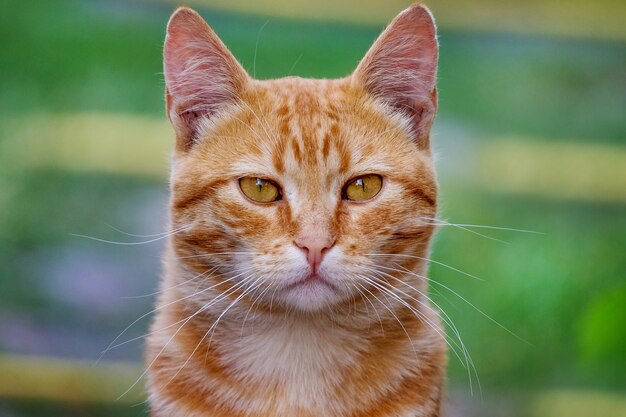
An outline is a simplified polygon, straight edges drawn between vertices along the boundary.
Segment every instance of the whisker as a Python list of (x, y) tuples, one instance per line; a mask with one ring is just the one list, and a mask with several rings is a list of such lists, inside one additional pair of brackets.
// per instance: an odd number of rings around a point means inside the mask
[[(229, 305), (219, 316), (213, 324), (205, 333), (187, 359), (183, 364), (164, 386), (164, 388), (176, 378), (180, 373), (184, 369), (205, 339), (210, 332), (215, 329), (220, 320), (230, 309), (234, 305), (249, 291), (251, 287), (249, 287), (233, 301)], [(242, 280), (241, 284), (245, 285), (248, 281), (253, 275), (251, 275)], [(212, 339), (213, 331), (207, 347), (207, 353)], [(252, 285), (259, 281), (262, 278), (258, 278)]]
[(155, 357), (142, 373), (130, 387), (119, 396), (118, 396), (116, 400), (120, 400), (122, 398), (139, 383), (139, 382), (147, 373), (149, 369), (153, 366), (156, 361), (165, 350), (169, 344), (177, 335), (180, 331), (192, 318), (201, 313), (204, 309), (204, 307), (200, 307), (197, 311), (187, 318), (184, 322), (168, 340)]
[[(458, 340), (460, 344), (454, 343), (461, 351), (465, 359), (465, 367), (468, 371), (468, 376), (471, 394), (473, 394), (472, 383), (472, 379), (470, 371), (472, 367), (480, 390), (482, 394), (482, 390), (478, 373), (470, 354), (466, 346), (463, 341), (459, 331), (457, 327), (447, 313), (435, 302), (426, 294), (418, 289), (390, 274), (388, 274), (382, 271), (375, 270), (374, 272), (391, 278), (407, 286), (411, 289), (415, 291), (420, 295), (424, 297), (440, 311), (442, 315), (442, 319), (451, 329)], [(431, 308), (428, 304), (393, 286), (391, 286), (403, 295), (415, 301), (425, 308), (429, 309)], [(460, 361), (463, 362), (457, 353), (455, 351), (455, 354)], [(438, 332), (441, 337), (446, 337), (442, 335)]]
[(501, 227), (485, 225), (465, 224), (447, 224), (450, 226), (458, 226), (466, 228), (478, 228), (498, 230), (524, 233), (541, 235), (545, 235), (547, 233), (538, 231), (530, 230), (520, 229), (505, 227)]
[[(187, 295), (179, 299), (159, 306), (144, 314), (138, 318), (126, 327), (109, 345), (101, 354), (95, 363), (97, 364), (102, 358), (112, 347), (117, 341), (122, 336), (134, 325), (151, 314), (164, 308), (177, 303), (196, 296), (206, 292), (212, 289), (221, 284), (221, 281), (211, 286), (195, 292), (189, 295)], [(203, 273), (198, 276), (198, 277), (206, 275), (208, 272), (208, 270)], [(237, 277), (237, 276), (227, 279), (231, 280)], [(240, 274), (239, 276), (247, 272), (247, 271)], [(217, 276), (223, 276), (223, 274)]]
[(242, 337), (243, 335), (244, 328), (249, 315), (251, 312), (256, 303), (271, 289), (271, 286), (267, 286), (262, 292), (255, 297), (246, 314), (242, 323), (240, 336)]
[[(223, 311), (215, 322), (213, 326), (211, 326), (213, 329), (211, 336), (209, 340), (207, 349), (209, 348), (214, 334), (218, 324), (220, 320), (230, 309), (233, 306), (241, 299), (246, 295), (251, 292), (255, 290), (259, 287), (258, 283), (263, 280), (263, 277), (259, 277), (252, 282), (250, 286), (246, 289)], [(246, 282), (247, 285), (254, 277), (253, 273)]]
[[(440, 219), (429, 219), (439, 223), (426, 223), (435, 226), (450, 226), (455, 227), (473, 234), (481, 237), (501, 243), (506, 244), (510, 244), (510, 242), (495, 238), (491, 236), (483, 234), (469, 228), (460, 225), (449, 223), (444, 220)], [(422, 219), (426, 220), (429, 218), (424, 218)]]
[(145, 241), (135, 242), (123, 242), (115, 241), (79, 234), (69, 233), (70, 236), (72, 236), (91, 240), (103, 243), (119, 245), (126, 246), (134, 246), (152, 243), (158, 241), (162, 240), (169, 237), (181, 232), (187, 229), (187, 228), (170, 232), (168, 234), (151, 239)]
[[(433, 322), (423, 315), (423, 313), (416, 309), (405, 301), (401, 299), (398, 295), (394, 293), (382, 284), (389, 284), (373, 276), (366, 277), (361, 275), (358, 275), (364, 279), (372, 285), (384, 292), (391, 295), (395, 299), (415, 314), (422, 320), (423, 320), (443, 339), (461, 362), (463, 362), (456, 350), (450, 343), (446, 338), (444, 334), (437, 328), (434, 322)], [(462, 348), (456, 346), (460, 349)]]
[[(382, 323), (381, 319), (376, 309), (375, 309), (373, 304), (369, 298), (367, 298), (362, 289), (363, 287), (360, 283), (356, 282), (353, 283), (353, 287), (358, 291), (362, 301), (366, 301), (369, 302), (372, 307), (373, 307), (376, 314), (378, 316), (379, 322), (381, 326), (381, 332), (384, 338), (384, 327)], [(369, 308), (366, 303), (365, 305), (367, 311), (366, 314), (369, 320), (370, 316), (370, 313)], [(369, 329), (369, 321), (368, 319), (368, 331)]]
[[(381, 317), (376, 308), (369, 298), (365, 298), (369, 301), (373, 308), (378, 318), (383, 336), (384, 338), (385, 336), (384, 326)], [(371, 295), (374, 296), (374, 294), (369, 291), (365, 286), (357, 282), (354, 283), (358, 285), (363, 289), (363, 290), (367, 292)]]
[(110, 224), (106, 223), (105, 223), (108, 227), (119, 233), (123, 234), (127, 236), (141, 238), (150, 238), (163, 236), (168, 234), (174, 231), (182, 230), (186, 228), (190, 228), (192, 226), (190, 225), (186, 225), (176, 229), (172, 231), (168, 231), (152, 234), (135, 234), (127, 232), (124, 231)]
[[(392, 315), (402, 328), (410, 343), (413, 351), (417, 360), (418, 357), (417, 352), (415, 349), (415, 345), (408, 332), (405, 327), (394, 312), (374, 294), (365, 287), (362, 288), (366, 291), (382, 304)], [(361, 278), (368, 282), (382, 291), (383, 289), (382, 287), (378, 286), (371, 280), (364, 276), (358, 275)], [(383, 296), (387, 297), (383, 291)]]
[[(168, 340), (155, 357), (133, 384), (117, 398), (117, 400), (121, 399), (125, 395), (143, 378), (165, 350), (169, 344), (177, 335), (188, 322), (202, 312), (206, 310), (207, 307), (217, 301), (214, 298), (212, 301), (198, 309), (197, 311), (187, 318), (184, 322)], [(231, 288), (237, 285), (241, 285), (241, 283), (231, 286)]]
[[(183, 286), (202, 276), (203, 274), (193, 276), (192, 278), (183, 281), (175, 285), (150, 293), (141, 295), (133, 296), (124, 296), (120, 298), (124, 299), (137, 299), (149, 297), (153, 296), (169, 291), (169, 290)], [(219, 266), (214, 266), (208, 272), (204, 272), (209, 274), (215, 271)]]
[(525, 229), (514, 228), (508, 227), (504, 227), (489, 225), (469, 224), (455, 223), (451, 223), (445, 220), (440, 218), (436, 218), (422, 217), (424, 219), (434, 221), (442, 222), (445, 227), (446, 225), (453, 226), (460, 226), (470, 228), (478, 228), (508, 231), (534, 234), (545, 235), (546, 233), (538, 231)]
[[(104, 353), (121, 346), (125, 345), (134, 341), (142, 339), (149, 336), (160, 332), (172, 327), (177, 324), (185, 320), (184, 318), (179, 321), (169, 325), (161, 329), (152, 331), (149, 332), (140, 336), (135, 337), (109, 347)], [(238, 277), (236, 276), (223, 280), (209, 288), (210, 289), (227, 282), (232, 281)], [(194, 295), (198, 295), (197, 291)], [(209, 304), (209, 306), (213, 304)]]
[(187, 256), (177, 257), (177, 259), (194, 259), (214, 256), (229, 255), (262, 255), (264, 252), (246, 251), (239, 251), (235, 252), (217, 252), (192, 255)]
[(413, 255), (405, 254), (365, 254), (365, 256), (370, 256), (393, 257), (403, 257), (416, 259), (425, 261), (427, 262), (436, 264), (454, 271), (474, 279), (485, 282), (485, 280), (472, 274), (466, 272), (452, 266), (435, 260), (430, 258), (426, 258)]
[[(473, 369), (478, 385), (480, 391), (482, 394), (482, 390), (478, 373), (473, 361), (458, 332), (454, 323), (448, 323), (454, 329), (460, 344), (460, 346), (453, 340), (448, 340), (432, 320), (428, 319), (424, 314), (400, 298), (399, 296), (389, 289), (386, 290), (391, 292), (396, 300), (397, 300), (431, 327), (446, 343), (450, 349), (459, 360), (462, 365), (468, 370), (468, 378), (471, 393), (473, 394), (473, 390), (472, 377), (470, 369)], [(430, 309), (428, 305), (403, 292), (396, 287), (391, 287), (403, 293), (410, 298)], [(452, 345), (452, 342), (462, 352), (465, 359), (465, 361), (462, 360), (459, 354)], [(385, 281), (381, 281), (370, 275), (371, 279), (387, 284)], [(377, 288), (382, 289), (382, 284), (379, 284)]]
[(303, 53), (302, 52), (294, 62), (287, 74), (287, 77), (291, 76), (292, 73), (298, 63), (302, 57), (303, 55)]
[[(467, 304), (489, 320), (519, 340), (533, 347), (535, 346), (510, 330), (477, 307), (457, 292), (447, 286), (446, 285), (432, 279), (427, 278), (408, 270), (404, 268), (404, 271), (392, 268), (385, 267), (379, 265), (379, 267), (396, 271), (402, 273), (406, 273), (414, 276), (428, 281), (444, 288), (449, 291)], [(396, 266), (402, 267), (400, 266), (396, 264)]]
[(255, 46), (253, 62), (253, 78), (256, 78), (256, 64), (258, 48), (260, 40), (261, 33), (262, 33), (264, 29), (267, 25), (269, 23), (270, 19), (268, 19), (261, 27), (258, 32), (256, 41)]

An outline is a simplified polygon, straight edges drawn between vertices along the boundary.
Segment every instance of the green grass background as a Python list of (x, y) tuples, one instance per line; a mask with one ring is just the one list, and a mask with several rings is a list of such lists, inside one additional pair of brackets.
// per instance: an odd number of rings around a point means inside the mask
[[(452, 359), (449, 382), (464, 416), (554, 416), (549, 395), (558, 390), (572, 391), (571, 402), (578, 410), (595, 409), (604, 399), (577, 395), (581, 392), (605, 393), (615, 399), (614, 415), (624, 415), (626, 320), (626, 213), (625, 208), (626, 178), (616, 179), (624, 185), (616, 199), (582, 201), (547, 195), (524, 194), (493, 189), (462, 175), (477, 160), (476, 153), (502, 138), (528, 138), (567, 147), (573, 144), (604, 145), (623, 153), (626, 133), (626, 44), (622, 41), (575, 37), (468, 30), (441, 28), (440, 107), (435, 140), (441, 162), (442, 216), (452, 222), (502, 226), (540, 231), (543, 235), (478, 229), (507, 243), (498, 242), (452, 227), (443, 228), (437, 237), (432, 257), (485, 279), (477, 281), (435, 264), (431, 269), (433, 296), (455, 321), (474, 360), (483, 386), (483, 395), (468, 396), (469, 380), (459, 361)], [(92, 172), (57, 166), (25, 166), (7, 144), (22, 139), (18, 131), (44, 129), (38, 124), (42, 116), (53, 118), (76, 114), (120, 114), (157, 120), (164, 119), (161, 65), (162, 37), (171, 6), (159, 2), (51, 1), (42, 2), (5, 0), (0, 8), (0, 151), (0, 217), (0, 315), (5, 317), (0, 334), (0, 352), (60, 355), (92, 360), (125, 325), (150, 308), (151, 299), (119, 301), (122, 307), (96, 310), (54, 294), (49, 283), (49, 264), (60, 257), (79, 257), (86, 251), (99, 252), (108, 264), (141, 265), (126, 279), (141, 282), (129, 291), (156, 285), (159, 249), (117, 248), (77, 239), (70, 232), (122, 240), (107, 224), (138, 233), (158, 233), (163, 224), (140, 221), (150, 201), (164, 202), (167, 182), (158, 178), (119, 172)], [(255, 67), (258, 79), (289, 75), (330, 78), (349, 74), (380, 31), (382, 26), (295, 20), (230, 13), (202, 7), (202, 14), (251, 73)], [(0, 415), (143, 415), (142, 407), (57, 402), (3, 397), (0, 391)], [(38, 340), (38, 330), (52, 332), (62, 340), (34, 351), (22, 351), (21, 337)], [(446, 285), (525, 340), (519, 341), (441, 285)], [(138, 361), (142, 346), (127, 346), (118, 357)], [(11, 326), (29, 322), (34, 336)], [(77, 349), (86, 333), (93, 344)], [(166, 158), (154, 162), (165, 174)], [(81, 278), (91, 280), (88, 266)], [(603, 161), (592, 160), (590, 166), (602, 166)]]

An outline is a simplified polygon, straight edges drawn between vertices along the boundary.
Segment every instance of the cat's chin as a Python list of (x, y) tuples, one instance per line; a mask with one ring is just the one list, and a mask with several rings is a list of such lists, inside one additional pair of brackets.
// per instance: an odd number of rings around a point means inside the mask
[(317, 275), (313, 275), (306, 278), (290, 283), (283, 288), (282, 292), (282, 296), (284, 303), (301, 311), (318, 311), (327, 308), (340, 301), (342, 298), (338, 291), (337, 287), (327, 279)]

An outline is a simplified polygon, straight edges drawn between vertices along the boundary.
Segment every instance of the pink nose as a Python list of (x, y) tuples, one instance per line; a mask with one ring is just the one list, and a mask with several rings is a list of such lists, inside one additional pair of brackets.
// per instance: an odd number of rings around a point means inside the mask
[(335, 243), (335, 239), (328, 236), (319, 236), (307, 236), (299, 237), (294, 240), (294, 244), (305, 252), (308, 262), (312, 269), (312, 274), (316, 273), (322, 261), (325, 254)]

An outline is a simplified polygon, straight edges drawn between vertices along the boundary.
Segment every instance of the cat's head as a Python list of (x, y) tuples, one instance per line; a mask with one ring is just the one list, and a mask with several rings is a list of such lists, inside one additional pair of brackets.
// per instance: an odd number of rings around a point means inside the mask
[(428, 138), (436, 109), (436, 72), (438, 53), (434, 20), (426, 8), (417, 4), (402, 12), (386, 29), (350, 76), (335, 80), (315, 80), (293, 77), (268, 81), (253, 80), (199, 15), (186, 7), (176, 10), (169, 23), (164, 51), (167, 111), (177, 137), (171, 180), (171, 216), (174, 230), (172, 245), (178, 267), (193, 284), (194, 291), (212, 287), (211, 294), (222, 293), (225, 299), (253, 302), (262, 308), (272, 305), (299, 311), (317, 311), (378, 293), (404, 269), (423, 274), (432, 228), (436, 207), (436, 185)]

